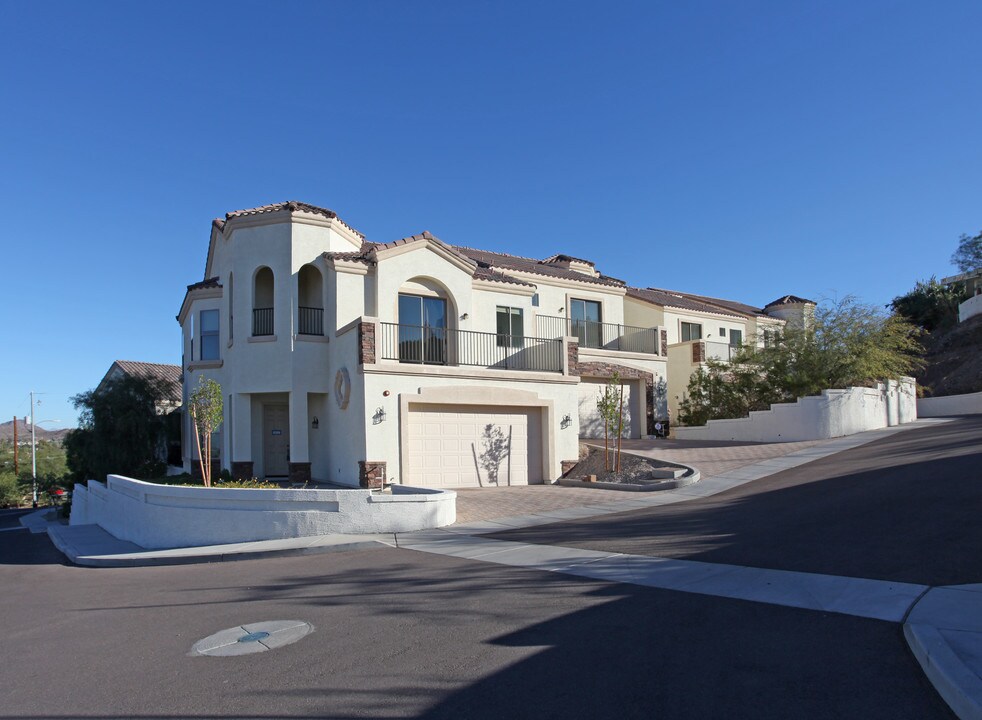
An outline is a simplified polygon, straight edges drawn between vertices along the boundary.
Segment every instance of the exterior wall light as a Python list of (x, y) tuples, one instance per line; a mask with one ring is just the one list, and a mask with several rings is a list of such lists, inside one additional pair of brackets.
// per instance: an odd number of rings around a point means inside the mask
[(319, 427), (319, 420), (317, 416), (314, 416), (311, 425), (313, 429), (318, 429)]
[(468, 319), (469, 315), (465, 312), (460, 316), (460, 320), (464, 320)]
[(561, 429), (566, 429), (570, 427), (572, 422), (571, 417), (568, 413), (561, 419)]
[(386, 417), (386, 413), (383, 407), (379, 407), (375, 412), (372, 418), (373, 424), (377, 425), (385, 421)]

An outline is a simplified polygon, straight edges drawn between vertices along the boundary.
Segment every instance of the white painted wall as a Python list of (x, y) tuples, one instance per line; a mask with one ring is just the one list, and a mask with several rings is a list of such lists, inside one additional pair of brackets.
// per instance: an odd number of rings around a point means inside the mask
[(455, 520), (455, 492), (403, 487), (394, 489), (391, 495), (373, 494), (367, 490), (290, 490), (228, 489), (158, 485), (110, 474), (105, 484), (89, 480), (88, 487), (76, 484), (70, 525), (96, 524), (116, 537), (150, 549), (185, 547), (323, 535), (409, 532), (452, 524)]
[(843, 390), (826, 390), (819, 396), (801, 398), (795, 403), (772, 405), (770, 410), (752, 412), (748, 418), (724, 420), (712, 420), (702, 427), (675, 427), (675, 436), (681, 440), (710, 440), (764, 442), (800, 441), (832, 438), (913, 421), (917, 416), (914, 379), (908, 378), (900, 382), (881, 383), (877, 388), (854, 387)]
[(940, 397), (921, 398), (917, 399), (917, 413), (919, 417), (940, 417), (971, 414), (982, 414), (982, 392)]
[(965, 301), (959, 305), (959, 322), (963, 322), (971, 317), (982, 314), (982, 294), (977, 294)]

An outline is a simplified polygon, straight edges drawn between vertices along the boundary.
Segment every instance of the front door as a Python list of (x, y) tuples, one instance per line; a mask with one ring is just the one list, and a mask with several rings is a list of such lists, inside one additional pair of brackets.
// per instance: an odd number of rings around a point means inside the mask
[(264, 438), (264, 475), (269, 476), (289, 476), (289, 410), (287, 404), (268, 404), (264, 406), (264, 414), (263, 430)]

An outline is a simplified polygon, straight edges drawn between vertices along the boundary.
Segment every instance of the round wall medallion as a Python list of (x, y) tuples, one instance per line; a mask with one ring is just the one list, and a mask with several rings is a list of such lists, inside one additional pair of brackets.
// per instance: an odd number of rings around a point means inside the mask
[(342, 368), (337, 371), (334, 386), (335, 398), (340, 409), (346, 409), (350, 400), (351, 386), (349, 374), (346, 368)]

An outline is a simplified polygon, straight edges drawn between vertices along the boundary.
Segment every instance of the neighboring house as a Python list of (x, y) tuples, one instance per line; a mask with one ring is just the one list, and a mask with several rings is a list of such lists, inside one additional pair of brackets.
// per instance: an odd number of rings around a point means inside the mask
[(163, 399), (157, 407), (157, 412), (161, 415), (168, 415), (165, 434), (160, 440), (157, 459), (168, 464), (179, 464), (183, 461), (181, 456), (183, 443), (177, 431), (176, 419), (172, 414), (182, 406), (182, 368), (176, 365), (133, 361), (115, 360), (96, 388), (96, 393), (104, 388), (109, 381), (126, 376), (152, 381), (163, 391)]
[(943, 278), (940, 283), (947, 285), (958, 284), (962, 285), (969, 297), (959, 305), (959, 322), (963, 322), (977, 315), (982, 314), (982, 268), (954, 276)]
[(134, 361), (116, 360), (112, 364), (96, 388), (96, 392), (100, 391), (109, 381), (126, 376), (149, 380), (157, 384), (164, 392), (164, 400), (158, 410), (163, 414), (181, 406), (182, 394), (182, 368), (176, 365)]
[[(288, 477), (297, 482), (312, 479), (346, 485), (379, 486), (383, 481), (437, 487), (514, 485), (551, 482), (577, 459), (579, 433), (597, 434), (596, 393), (615, 371), (624, 379), (628, 410), (627, 437), (651, 435), (656, 421), (667, 416), (667, 332), (656, 323), (625, 323), (625, 283), (601, 274), (592, 262), (560, 254), (541, 260), (452, 246), (425, 232), (388, 243), (369, 242), (330, 210), (294, 201), (232, 212), (213, 222), (204, 280), (189, 286), (178, 317), (183, 333), (184, 396), (203, 374), (220, 382), (225, 396), (225, 421), (219, 435), (221, 465), (238, 477)], [(192, 469), (194, 448), (184, 443), (184, 468)], [(192, 437), (189, 418), (185, 415), (185, 437)]]
[(737, 349), (746, 344), (763, 345), (788, 323), (804, 324), (813, 313), (816, 303), (789, 294), (761, 308), (730, 300), (655, 288), (628, 288), (625, 303), (625, 316), (628, 322), (639, 325), (656, 324), (665, 328), (668, 365), (667, 403), (670, 417), (673, 422), (677, 419), (679, 405), (686, 392), (691, 376), (710, 359), (728, 362)]

